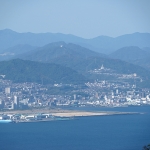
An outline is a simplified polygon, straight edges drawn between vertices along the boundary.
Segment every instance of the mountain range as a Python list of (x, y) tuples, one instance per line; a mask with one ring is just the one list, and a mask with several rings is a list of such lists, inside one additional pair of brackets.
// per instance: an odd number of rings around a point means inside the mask
[[(44, 46), (27, 52), (23, 54), (18, 55), (17, 54), (15, 58), (20, 60), (20, 63), (17, 61), (20, 64), (15, 63), (16, 65), (16, 69), (20, 68), (20, 72), (21, 70), (25, 70), (23, 68), (29, 68), (28, 64), (31, 64), (31, 67), (33, 62), (38, 64), (42, 63), (44, 69), (44, 63), (47, 67), (47, 64), (57, 64), (58, 66), (65, 67), (60, 69), (60, 72), (63, 68), (62, 72), (64, 71), (66, 67), (76, 71), (79, 75), (84, 76), (82, 78), (84, 82), (84, 79), (95, 80), (96, 78), (88, 74), (90, 73), (87, 73), (91, 70), (97, 69), (101, 67), (101, 65), (103, 65), (107, 68), (109, 68), (113, 70), (117, 73), (131, 74), (135, 73), (143, 77), (143, 78), (147, 78), (149, 75), (149, 71), (139, 66), (117, 59), (113, 59), (106, 56), (97, 52), (92, 51), (88, 49), (75, 44), (70, 43), (68, 44), (64, 42), (55, 42)], [(10, 65), (10, 68), (5, 67), (7, 73), (8, 69), (19, 74), (19, 71), (14, 69), (14, 71), (10, 69), (12, 68)], [(30, 71), (33, 72), (32, 69), (37, 75), (38, 68), (36, 71), (33, 66), (33, 68), (30, 68)], [(1, 67), (4, 68), (3, 66), (8, 66), (4, 64), (4, 62), (0, 62), (0, 64), (2, 63)], [(10, 64), (11, 60), (9, 61), (5, 61), (6, 64)], [(43, 75), (45, 71), (41, 69), (40, 71)], [(20, 66), (21, 62), (24, 64)], [(55, 67), (56, 71), (57, 73), (57, 67)], [(27, 67), (25, 66), (26, 62), (27, 63)], [(4, 74), (6, 73), (4, 72), (0, 72)], [(25, 75), (28, 72), (24, 72)], [(30, 74), (32, 76), (36, 74)], [(77, 77), (77, 81), (78, 83), (78, 79)], [(29, 60), (30, 63), (28, 63)], [(66, 72), (69, 73), (69, 71)], [(9, 74), (11, 74), (10, 71)], [(34, 67), (37, 68), (39, 67)]]
[(22, 55), (17, 56), (16, 58), (20, 58), (21, 59), (34, 61), (48, 63), (53, 63), (61, 65), (67, 67), (69, 67), (85, 75), (89, 70), (94, 70), (92, 69), (100, 68), (102, 64), (107, 68), (110, 68), (114, 70), (118, 73), (135, 73), (135, 72), (141, 75), (145, 74), (146, 71), (140, 67), (124, 61), (117, 59), (113, 59), (106, 56), (106, 55), (95, 52), (88, 49), (75, 44), (70, 43), (68, 44), (64, 42), (54, 42), (56, 43), (51, 43), (42, 47), (36, 49), (32, 51), (26, 53)]
[(106, 55), (96, 52), (90, 50), (81, 46), (72, 43), (58, 42), (53, 42), (55, 43), (51, 43), (39, 48), (32, 50), (34, 51), (27, 52), (21, 55), (16, 55), (16, 58), (18, 58), (22, 59), (35, 61), (49, 63), (53, 63), (60, 64), (64, 66), (70, 67), (72, 68), (84, 60), (89, 58), (90, 57), (106, 57)]
[[(0, 31), (0, 61), (0, 74), (5, 74), (7, 79), (13, 80), (15, 82), (36, 82), (41, 83), (41, 81), (45, 84), (58, 82), (71, 83), (80, 83), (88, 80), (93, 80), (97, 79), (97, 76), (95, 77), (89, 74), (89, 70), (98, 69), (102, 65), (113, 70), (117, 73), (131, 74), (135, 73), (139, 75), (145, 79), (145, 80), (149, 79), (150, 61), (149, 62), (150, 50), (150, 33), (136, 33), (128, 35), (124, 35), (116, 38), (102, 36), (91, 39), (85, 39), (71, 35), (48, 33), (41, 33), (37, 34), (31, 33), (18, 33), (11, 30), (5, 29)], [(107, 51), (108, 50), (110, 54), (106, 54), (102, 53)], [(1, 61), (3, 60), (9, 60), (7, 61)]]
[(89, 39), (86, 39), (69, 34), (53, 33), (28, 33), (20, 33), (13, 31), (9, 29), (4, 29), (6, 30), (0, 30), (0, 52), (11, 47), (22, 44), (27, 44), (33, 46), (39, 47), (54, 42), (63, 41), (67, 43), (73, 43), (90, 49), (94, 51), (106, 54), (109, 54), (120, 48), (128, 46), (138, 46), (139, 48), (150, 47), (150, 33), (138, 33), (128, 34), (116, 37), (117, 38), (114, 38), (106, 36), (101, 36)]

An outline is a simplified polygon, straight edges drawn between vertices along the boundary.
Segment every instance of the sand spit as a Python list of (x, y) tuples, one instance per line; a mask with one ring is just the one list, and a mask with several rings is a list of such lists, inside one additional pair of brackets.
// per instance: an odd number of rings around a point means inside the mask
[(104, 115), (108, 115), (108, 113), (94, 112), (84, 112), (79, 111), (75, 112), (68, 112), (56, 113), (52, 113), (53, 116), (64, 117), (71, 117), (84, 116), (97, 116)]
[(43, 113), (50, 114), (57, 117), (73, 117), (88, 116), (96, 116), (111, 115), (120, 115), (131, 114), (135, 114), (135, 112), (118, 112), (104, 111), (106, 112), (102, 111), (104, 112), (96, 111), (87, 111), (75, 110), (71, 110), (55, 109), (33, 109), (31, 110), (20, 110), (10, 111), (6, 111), (0, 112), (0, 114), (4, 113), (5, 114), (31, 114), (29, 115), (34, 114), (38, 114)]
[(121, 115), (132, 114), (136, 114), (132, 112), (89, 112), (77, 111), (75, 112), (68, 112), (56, 113), (52, 113), (53, 116), (60, 117), (73, 117), (88, 116), (97, 116), (112, 115)]

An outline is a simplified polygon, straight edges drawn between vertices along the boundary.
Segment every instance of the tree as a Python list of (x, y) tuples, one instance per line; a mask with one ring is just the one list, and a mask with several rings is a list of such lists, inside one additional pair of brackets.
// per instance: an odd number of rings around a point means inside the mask
[(150, 150), (150, 144), (148, 144), (148, 145), (143, 147), (143, 150)]

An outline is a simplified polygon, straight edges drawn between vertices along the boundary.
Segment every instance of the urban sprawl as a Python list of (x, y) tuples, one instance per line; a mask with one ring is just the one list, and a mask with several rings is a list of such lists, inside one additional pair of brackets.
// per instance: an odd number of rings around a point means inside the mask
[[(142, 78), (135, 74), (119, 74), (115, 73), (110, 69), (104, 68), (103, 64), (100, 69), (91, 70), (87, 73), (93, 74), (97, 74), (110, 75), (117, 77), (119, 79), (114, 81), (110, 80), (97, 80), (93, 82), (87, 82), (82, 89), (80, 85), (66, 84), (56, 83), (52, 85), (49, 85), (49, 87), (54, 88), (58, 88), (68, 86), (66, 87), (71, 87), (74, 89), (68, 94), (60, 94), (53, 95), (47, 92), (48, 90), (47, 86), (41, 84), (33, 83), (14, 83), (9, 80), (5, 80), (5, 76), (1, 74), (0, 85), (0, 110), (26, 109), (46, 107), (76, 107), (93, 106), (116, 107), (121, 107), (133, 105), (150, 105), (150, 89), (144, 89), (136, 87), (136, 81), (140, 79), (142, 83)], [(129, 83), (127, 79), (134, 80), (133, 84)]]

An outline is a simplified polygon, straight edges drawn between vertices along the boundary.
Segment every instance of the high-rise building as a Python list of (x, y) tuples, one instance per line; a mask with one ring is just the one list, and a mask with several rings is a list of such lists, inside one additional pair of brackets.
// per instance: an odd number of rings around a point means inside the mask
[(98, 92), (95, 93), (95, 98), (98, 99), (99, 97)]
[(76, 100), (76, 94), (74, 94), (73, 98), (74, 96), (74, 100)]
[(10, 94), (10, 87), (6, 87), (5, 90), (5, 94)]
[(3, 109), (5, 104), (3, 100), (0, 100), (0, 109)]
[(14, 108), (17, 109), (19, 108), (19, 98), (16, 96), (14, 96)]

